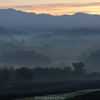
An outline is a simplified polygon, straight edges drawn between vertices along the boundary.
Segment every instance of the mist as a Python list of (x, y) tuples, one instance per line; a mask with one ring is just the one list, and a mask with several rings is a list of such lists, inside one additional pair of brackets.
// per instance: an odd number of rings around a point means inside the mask
[(19, 98), (41, 96), (46, 95), (57, 94), (68, 93), (81, 90), (88, 89), (96, 89), (100, 88), (100, 32), (100, 15), (94, 15), (82, 13), (81, 12), (70, 15), (55, 16), (47, 14), (42, 14), (28, 13), (10, 8), (8, 9), (0, 9), (0, 100), (6, 100), (10, 99), (11, 100)]
[[(37, 30), (39, 31), (34, 30), (28, 31), (27, 29), (22, 31), (20, 30), (11, 29), (5, 28), (1, 26), (0, 29), (0, 61), (1, 65), (7, 64), (8, 65), (17, 65), (18, 67), (21, 66), (33, 67), (33, 68), (37, 66), (48, 67), (62, 67), (64, 66), (60, 66), (61, 62), (65, 63), (65, 66), (71, 66), (73, 62), (87, 62), (86, 65), (86, 69), (87, 67), (88, 71), (94, 71), (92, 70), (98, 71), (98, 69), (96, 70), (96, 67), (88, 65), (88, 61), (86, 61), (90, 56), (92, 52), (94, 52), (99, 49), (99, 47), (100, 39), (99, 41), (100, 35), (100, 30), (99, 28), (95, 28), (91, 29), (87, 28), (68, 29), (50, 30)], [(44, 59), (44, 61), (39, 59), (38, 55), (41, 55), (41, 59)], [(24, 56), (21, 58), (19, 57), (18, 59), (18, 55), (22, 55)], [(43, 58), (45, 57), (47, 57), (45, 58), (50, 60), (46, 62), (47, 61)], [(27, 61), (23, 60), (25, 57), (26, 60), (30, 62), (24, 63)], [(20, 58), (20, 62), (16, 62), (19, 58)], [(34, 54), (32, 59), (32, 55), (34, 52)], [(37, 59), (37, 60), (35, 59), (36, 57)], [(28, 58), (26, 57), (29, 56)], [(44, 62), (45, 60), (45, 64)]]

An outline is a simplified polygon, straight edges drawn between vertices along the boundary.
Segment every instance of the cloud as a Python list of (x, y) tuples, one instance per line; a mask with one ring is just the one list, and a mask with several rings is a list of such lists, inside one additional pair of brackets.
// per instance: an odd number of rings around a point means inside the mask
[[(85, 12), (90, 13), (94, 12), (92, 13), (98, 12), (98, 9), (100, 9), (100, 2), (93, 2), (91, 3), (59, 3), (55, 4), (57, 3), (53, 4), (48, 4), (34, 5), (27, 5), (13, 6), (12, 7), (13, 8), (20, 10), (31, 12), (40, 13), (46, 13), (53, 14), (54, 16), (54, 12), (56, 14), (65, 14), (62, 12), (68, 12), (68, 14), (72, 14), (78, 12)], [(11, 9), (11, 5), (10, 7)], [(7, 9), (7, 6), (6, 7)]]
[(40, 6), (47, 7), (80, 7), (93, 6), (100, 6), (100, 2), (95, 2), (93, 3), (65, 3), (53, 4), (48, 4), (42, 5)]
[(53, 4), (49, 4), (35, 5), (25, 5), (19, 6), (15, 6), (13, 7), (22, 8), (53, 8), (66, 7), (81, 7), (94, 6), (100, 6), (100, 2), (95, 2), (91, 3), (61, 3)]

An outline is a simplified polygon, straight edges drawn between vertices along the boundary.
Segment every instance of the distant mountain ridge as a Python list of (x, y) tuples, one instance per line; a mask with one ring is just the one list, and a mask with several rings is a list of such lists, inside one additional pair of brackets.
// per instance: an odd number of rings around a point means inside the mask
[(26, 65), (47, 65), (51, 64), (51, 59), (50, 58), (45, 56), (41, 54), (37, 54), (33, 51), (29, 51), (19, 50), (21, 51), (9, 52), (5, 52), (1, 54), (0, 61), (1, 63), (14, 64), (18, 64), (21, 65), (19, 64)]
[(100, 28), (99, 25), (100, 27), (100, 15), (94, 15), (82, 13), (81, 12), (73, 14), (74, 15), (67, 15), (57, 16), (53, 16), (49, 14), (41, 14), (29, 13), (17, 10), (10, 8), (8, 9), (0, 9), (0, 25), (3, 26), (1, 25), (6, 26), (17, 26), (21, 25), (24, 26), (22, 25), (27, 26), (33, 26), (33, 28), (36, 28), (36, 26), (38, 30), (38, 28), (47, 29), (52, 29), (56, 28), (60, 29), (59, 28), (67, 29), (71, 28), (69, 29), (76, 28), (84, 28), (82, 27), (89, 28)]
[(0, 26), (0, 40), (5, 40), (3, 41), (7, 40), (6, 41), (10, 40), (14, 38), (15, 39), (19, 39), (17, 38), (21, 39), (19, 38), (24, 38), (28, 36), (29, 35), (31, 35), (31, 33), (17, 30), (11, 30)]
[[(54, 16), (54, 15), (47, 14), (41, 13), (42, 14), (37, 14), (33, 12), (25, 12), (20, 10), (16, 10), (12, 8), (7, 8), (9, 9), (0, 9), (1, 13), (6, 13), (4, 12), (8, 13), (8, 12), (13, 14), (15, 12), (22, 14), (21, 13), (32, 15), (31, 14), (37, 15), (41, 15)], [(76, 16), (77, 15), (92, 15), (90, 14), (89, 14), (81, 12), (76, 12), (78, 13), (72, 14)], [(65, 15), (60, 15), (63, 16), (73, 16), (71, 15), (63, 14)], [(57, 14), (56, 16), (58, 16)]]

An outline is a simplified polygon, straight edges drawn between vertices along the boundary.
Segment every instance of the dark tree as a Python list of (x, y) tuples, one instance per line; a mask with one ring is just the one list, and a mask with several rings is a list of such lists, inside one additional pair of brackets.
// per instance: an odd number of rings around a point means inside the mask
[(86, 71), (84, 67), (86, 66), (81, 62), (79, 63), (73, 63), (74, 71), (74, 72), (78, 79), (79, 78), (82, 82), (83, 78), (83, 75)]
[(0, 82), (4, 82), (10, 80), (12, 76), (11, 72), (9, 72), (11, 71), (5, 68), (1, 68), (3, 69), (0, 69)]
[(21, 78), (19, 79), (27, 80), (31, 80), (33, 78), (34, 74), (33, 70), (26, 67), (23, 67), (16, 69), (16, 72), (19, 77)]

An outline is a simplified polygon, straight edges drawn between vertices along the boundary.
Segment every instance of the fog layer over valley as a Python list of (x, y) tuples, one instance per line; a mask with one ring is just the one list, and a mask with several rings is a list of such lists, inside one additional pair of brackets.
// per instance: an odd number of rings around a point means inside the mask
[[(35, 31), (31, 32), (21, 32), (17, 30), (12, 30), (0, 27), (0, 61), (1, 65), (4, 64), (21, 66), (36, 67), (36, 66), (49, 67), (61, 67), (70, 65), (74, 62), (84, 62), (85, 64), (85, 60), (89, 57), (90, 57), (91, 53), (99, 49), (99, 45), (100, 41), (99, 39), (100, 35), (99, 36), (100, 30), (98, 29), (94, 29), (80, 28), (78, 29), (53, 31), (54, 30), (46, 31), (39, 31), (35, 33)], [(86, 63), (88, 69), (89, 67), (89, 70), (95, 69), (96, 67), (91, 65), (91, 66), (87, 64), (87, 61)], [(14, 33), (15, 32), (17, 33)]]
[[(28, 13), (20, 11), (17, 11), (13, 9), (0, 9), (0, 62), (1, 66), (6, 64), (9, 65), (17, 65), (17, 67), (23, 66), (32, 67), (40, 66), (45, 67), (58, 67), (71, 66), (73, 62), (83, 62), (88, 70), (89, 71), (98, 71), (98, 69), (100, 65), (99, 60), (95, 60), (97, 56), (97, 59), (100, 59), (100, 51), (99, 53), (100, 45), (99, 47), (100, 39), (100, 31), (98, 19), (100, 19), (100, 15), (92, 15), (81, 13), (77, 13), (73, 15), (54, 16), (45, 14), (40, 14), (38, 15), (34, 13)], [(91, 55), (92, 52), (95, 52), (92, 54), (92, 58)], [(84, 18), (84, 23), (83, 21)]]

